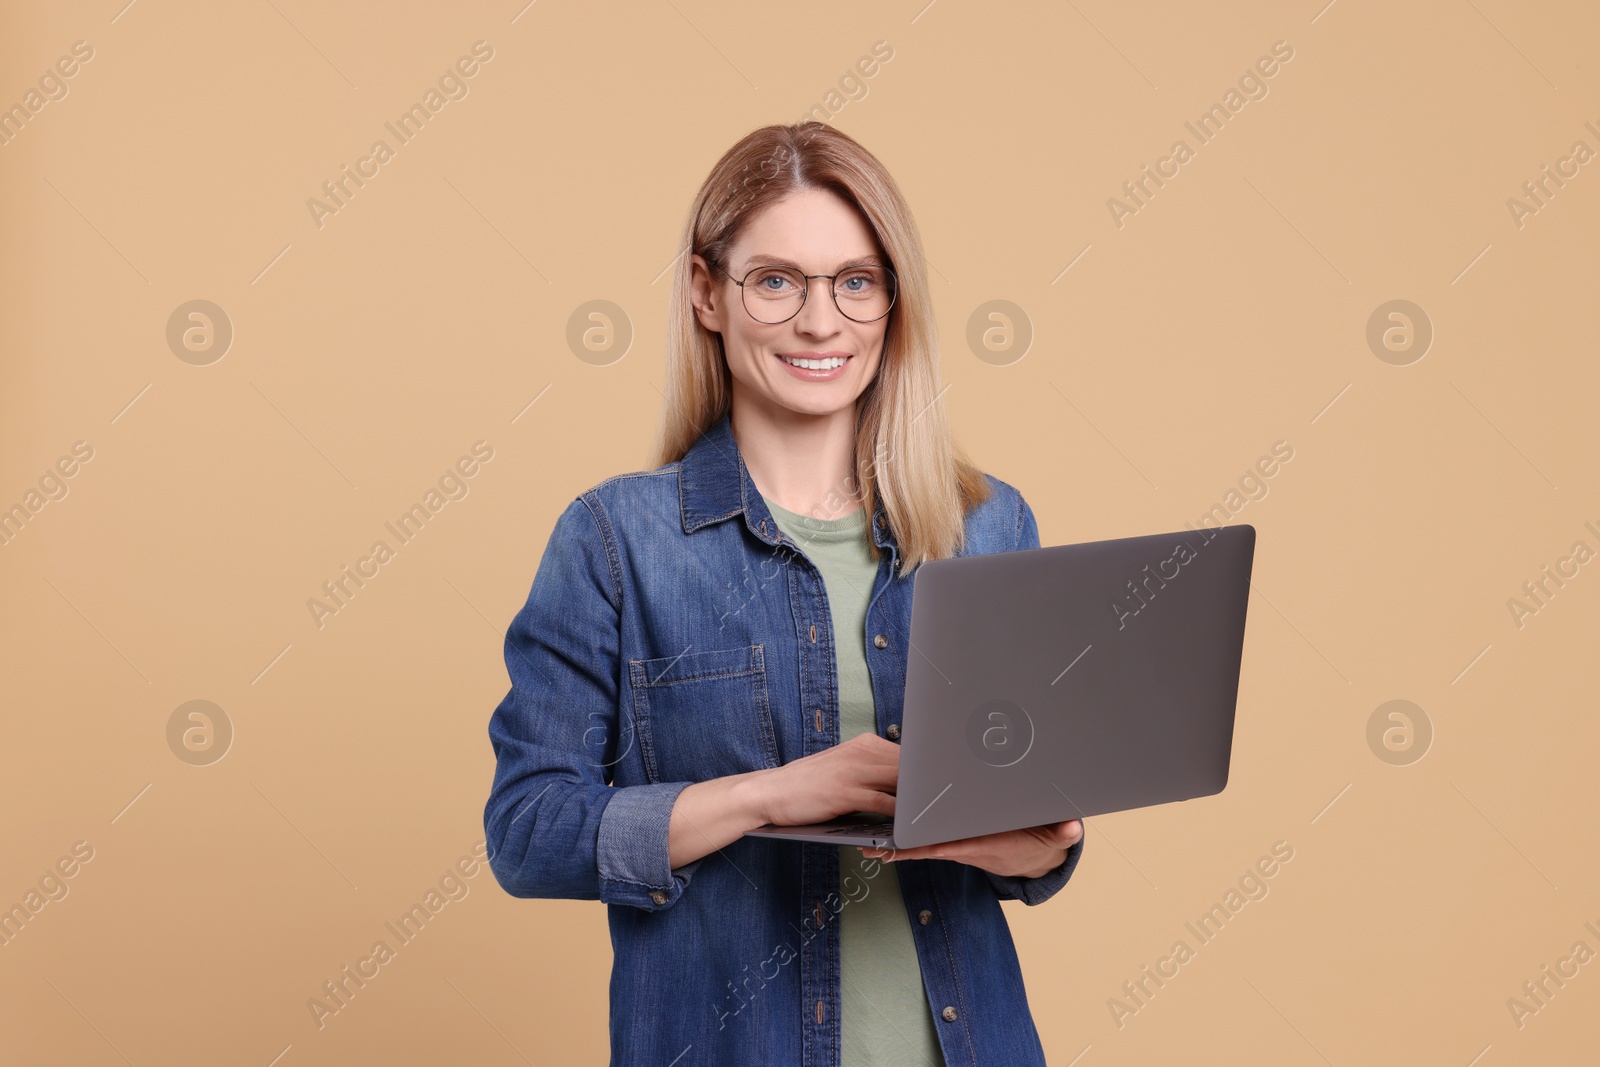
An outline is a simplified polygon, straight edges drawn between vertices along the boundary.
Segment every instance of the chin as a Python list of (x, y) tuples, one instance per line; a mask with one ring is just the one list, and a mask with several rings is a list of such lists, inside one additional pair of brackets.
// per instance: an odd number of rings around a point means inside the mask
[(856, 397), (842, 393), (830, 396), (815, 396), (799, 398), (789, 397), (781, 397), (773, 398), (773, 404), (798, 414), (813, 416), (831, 415), (843, 410), (853, 407)]

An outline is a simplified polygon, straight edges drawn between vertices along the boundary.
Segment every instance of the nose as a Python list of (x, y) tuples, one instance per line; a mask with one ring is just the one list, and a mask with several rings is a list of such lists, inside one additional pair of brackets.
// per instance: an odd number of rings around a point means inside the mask
[(825, 285), (811, 284), (808, 288), (804, 304), (793, 320), (797, 330), (810, 336), (825, 337), (837, 334), (849, 320), (845, 318), (835, 302), (831, 288)]

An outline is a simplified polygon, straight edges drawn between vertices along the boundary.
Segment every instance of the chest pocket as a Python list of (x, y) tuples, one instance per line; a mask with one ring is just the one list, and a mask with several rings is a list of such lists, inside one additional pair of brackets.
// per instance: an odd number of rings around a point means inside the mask
[(678, 656), (629, 661), (635, 720), (646, 772), (651, 782), (698, 781), (779, 765), (767, 690), (763, 646), (757, 644), (735, 648), (686, 652)]

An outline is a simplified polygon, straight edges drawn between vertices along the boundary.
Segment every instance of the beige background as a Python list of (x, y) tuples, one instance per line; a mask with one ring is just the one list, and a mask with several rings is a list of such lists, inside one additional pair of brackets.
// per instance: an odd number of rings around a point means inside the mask
[[(4, 223), (0, 327), (0, 506), (19, 504), (76, 441), (94, 454), (0, 551), (4, 613), (1, 904), (19, 902), (81, 840), (94, 855), (0, 952), (0, 1060), (31, 1064), (603, 1063), (609, 946), (601, 904), (510, 899), (485, 870), (320, 1030), (306, 1003), (477, 844), (493, 765), (486, 724), (506, 685), (500, 643), (562, 505), (606, 475), (642, 468), (658, 410), (669, 268), (687, 204), (717, 156), (752, 127), (821, 111), (881, 157), (909, 196), (934, 266), (948, 412), (973, 457), (1026, 493), (1048, 544), (1176, 529), (1198, 519), (1280, 440), (1295, 453), (1235, 517), (1260, 531), (1230, 787), (1213, 800), (1093, 818), (1076, 878), (1044, 907), (1007, 904), (1051, 1064), (1553, 1064), (1594, 1063), (1600, 967), (1592, 961), (1519, 1027), (1506, 1002), (1582, 943), (1599, 952), (1600, 876), (1594, 845), (1599, 564), (1587, 565), (1518, 628), (1506, 601), (1582, 542), (1600, 551), (1595, 415), (1600, 162), (1591, 161), (1520, 228), (1506, 202), (1581, 142), (1600, 152), (1599, 14), (1581, 3), (1171, 5), (1158, 16), (1111, 3), (799, 6), (671, 2), (354, 5), (96, 0), (7, 15), (0, 41), (0, 105), (18, 103), (78, 40), (94, 54), (0, 151)], [(495, 457), (320, 630), (305, 604), (480, 439)], [(306, 205), (480, 39), (494, 57), (320, 229)], [(1423, 308), (1436, 335), (1421, 360), (1393, 366), (1367, 345), (1368, 317), (1397, 298)], [(223, 359), (191, 366), (167, 346), (167, 320), (196, 298), (221, 306), (235, 334)], [(221, 707), (235, 733), (221, 761), (194, 767), (168, 748), (168, 719), (196, 698)], [(1419, 706), (1434, 732), (1424, 759), (1393, 766), (1367, 742), (1374, 709), (1397, 698)], [(1184, 130), (1281, 39), (1294, 54), (1209, 145)], [(1295, 854), (1209, 945), (1185, 930), (1280, 840)], [(596, 298), (622, 307), (634, 334), (628, 351), (580, 359), (566, 342), (569, 316)], [(1012, 301), (1031, 324), (1032, 345), (980, 359), (966, 341), (969, 321), (990, 300)], [(1181, 137), (1196, 156), (1119, 229), (1106, 202)], [(1195, 957), (1119, 1028), (1107, 1003), (1182, 938)], [(828, 95), (878, 40), (894, 52), (850, 97)]]

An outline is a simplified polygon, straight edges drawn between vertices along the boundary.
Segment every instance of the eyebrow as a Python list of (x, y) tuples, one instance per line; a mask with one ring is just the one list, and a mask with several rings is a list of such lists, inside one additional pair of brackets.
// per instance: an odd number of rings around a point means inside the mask
[[(765, 254), (755, 254), (750, 257), (747, 265), (751, 267), (762, 265), (796, 266), (792, 259)], [(881, 257), (874, 255), (867, 255), (846, 260), (838, 264), (836, 270), (843, 270), (854, 266), (875, 265), (882, 266)]]

